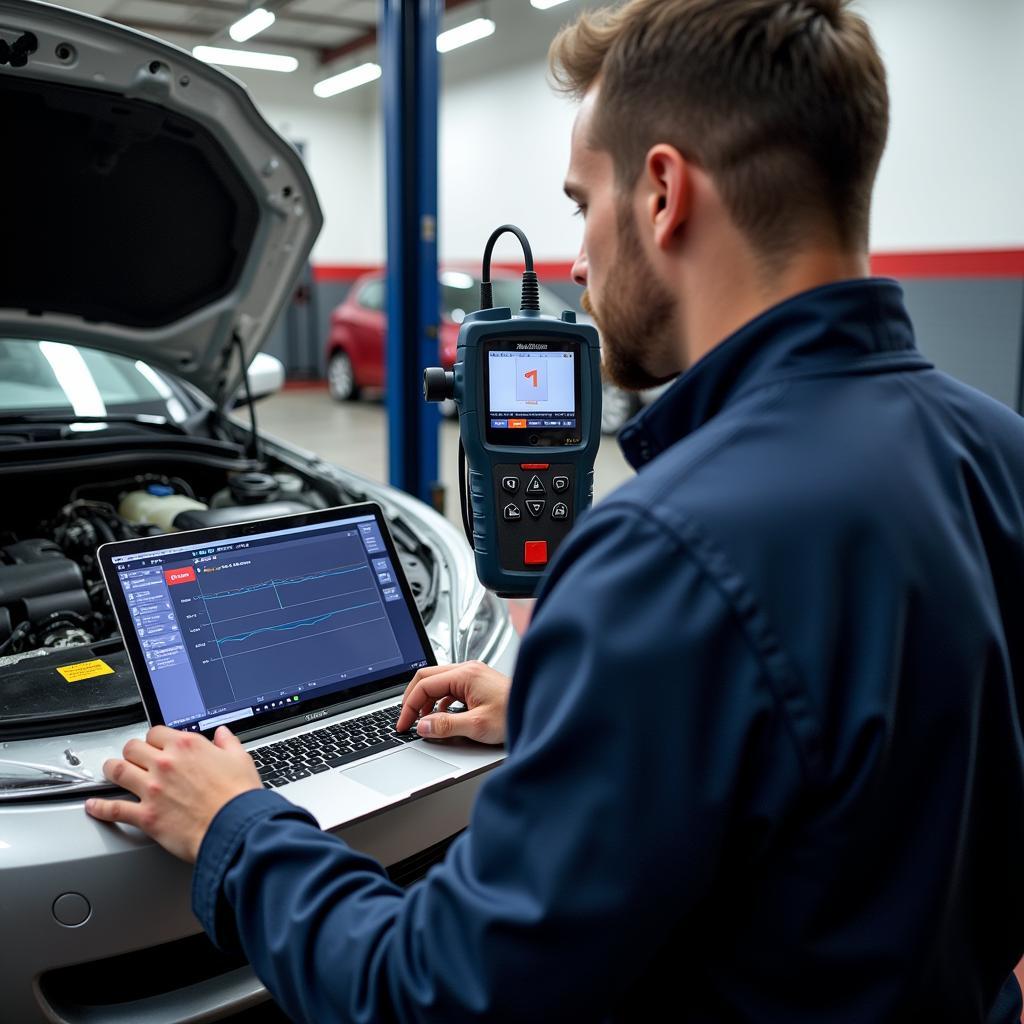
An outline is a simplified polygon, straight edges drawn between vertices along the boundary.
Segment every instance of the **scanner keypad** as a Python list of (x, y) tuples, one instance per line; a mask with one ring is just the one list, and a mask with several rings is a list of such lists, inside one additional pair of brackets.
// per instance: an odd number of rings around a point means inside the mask
[(572, 527), (574, 520), (574, 486), (576, 471), (573, 465), (542, 463), (510, 464), (494, 466), (496, 500), (499, 504), (498, 529), (498, 545), (502, 568), (515, 571), (543, 571), (554, 552)]

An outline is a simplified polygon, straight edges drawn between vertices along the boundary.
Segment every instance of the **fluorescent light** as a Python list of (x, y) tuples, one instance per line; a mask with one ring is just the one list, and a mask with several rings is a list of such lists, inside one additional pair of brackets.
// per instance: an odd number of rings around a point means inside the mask
[(244, 42), (268, 28), (276, 21), (276, 14), (263, 8), (256, 8), (236, 22), (229, 29), (229, 35), (237, 42)]
[(298, 61), (295, 57), (283, 55), (205, 46), (195, 46), (192, 52), (196, 58), (207, 63), (228, 66), (282, 72), (294, 72), (298, 67)]
[(495, 24), (491, 19), (479, 18), (444, 32), (437, 37), (437, 50), (441, 53), (445, 53), (462, 46), (494, 34)]
[(470, 289), (474, 287), (476, 283), (475, 279), (469, 274), (461, 271), (445, 271), (440, 274), (440, 279), (443, 286), (464, 290)]
[(539, 10), (546, 10), (566, 2), (566, 0), (530, 0), (532, 6)]
[(315, 84), (313, 88), (314, 94), (321, 98), (326, 98), (358, 87), (380, 78), (382, 73), (381, 66), (375, 63), (367, 62), (357, 67), (323, 80)]

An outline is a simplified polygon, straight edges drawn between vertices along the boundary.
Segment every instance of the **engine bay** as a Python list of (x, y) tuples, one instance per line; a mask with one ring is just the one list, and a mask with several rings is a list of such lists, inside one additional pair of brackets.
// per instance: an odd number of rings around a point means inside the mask
[(23, 497), (10, 504), (0, 530), (0, 657), (84, 645), (119, 636), (95, 552), (102, 543), (267, 518), (328, 507), (333, 503), (296, 473), (286, 471), (212, 470), (185, 466), (181, 475), (144, 472), (101, 479), (78, 480), (61, 491), (59, 480), (42, 483), (36, 478)]

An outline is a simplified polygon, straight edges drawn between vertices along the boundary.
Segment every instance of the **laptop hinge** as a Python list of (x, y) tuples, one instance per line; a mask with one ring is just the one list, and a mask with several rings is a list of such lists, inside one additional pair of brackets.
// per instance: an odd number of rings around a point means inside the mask
[(330, 705), (305, 714), (301, 714), (236, 733), (238, 738), (242, 743), (277, 734), (306, 725), (314, 725), (343, 713), (372, 705), (404, 693), (405, 685), (398, 684), (385, 690), (379, 691), (359, 698)]

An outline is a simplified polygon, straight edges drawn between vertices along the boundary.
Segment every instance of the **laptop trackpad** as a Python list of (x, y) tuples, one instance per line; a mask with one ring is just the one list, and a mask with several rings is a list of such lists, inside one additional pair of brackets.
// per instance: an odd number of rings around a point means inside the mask
[(450, 776), (457, 770), (456, 766), (414, 749), (405, 748), (390, 755), (343, 771), (344, 776), (386, 795), (391, 795), (419, 788), (433, 781)]

